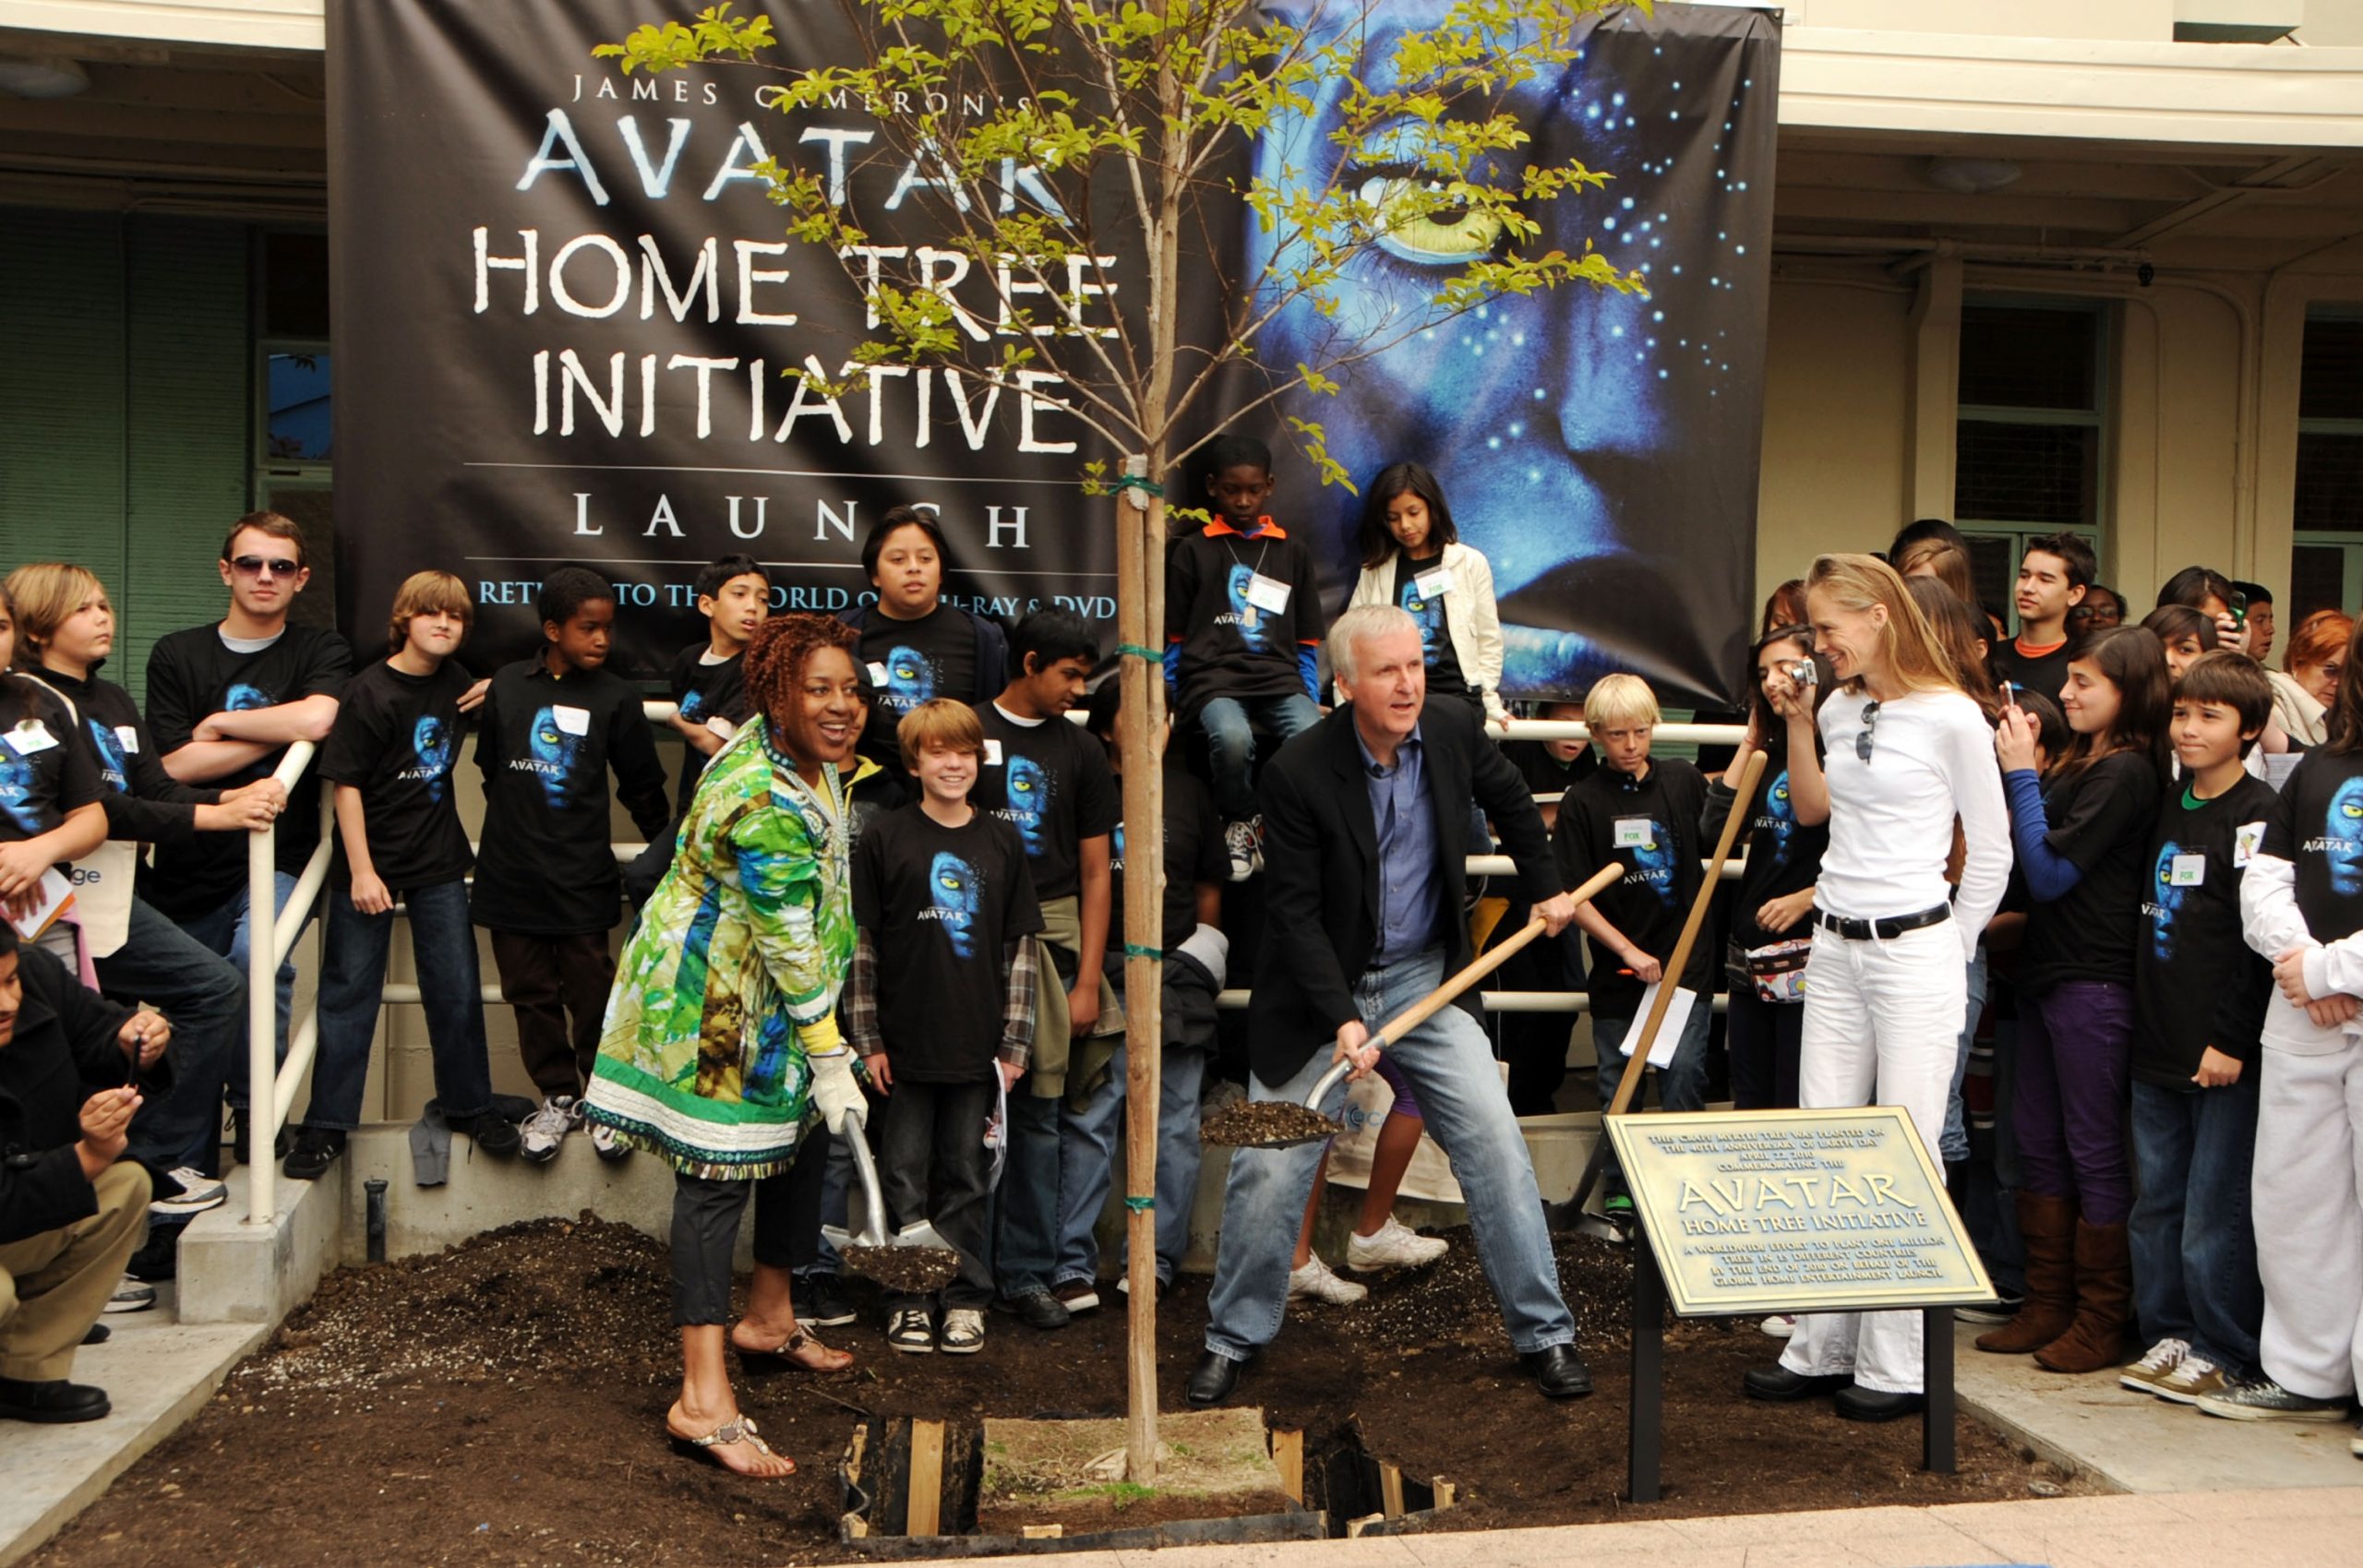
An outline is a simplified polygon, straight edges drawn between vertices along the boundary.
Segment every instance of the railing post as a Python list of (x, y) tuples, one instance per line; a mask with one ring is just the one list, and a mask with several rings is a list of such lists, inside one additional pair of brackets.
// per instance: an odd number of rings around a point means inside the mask
[(250, 832), (247, 866), (248, 1100), (246, 1115), (247, 1133), (249, 1225), (269, 1225), (275, 1219), (274, 1110), (277, 1086), (275, 975), (277, 970), (275, 880), (276, 833), (274, 823)]

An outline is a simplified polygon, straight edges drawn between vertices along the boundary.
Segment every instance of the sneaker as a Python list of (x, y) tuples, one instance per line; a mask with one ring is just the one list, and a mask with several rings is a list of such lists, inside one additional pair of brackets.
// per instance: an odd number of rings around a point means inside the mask
[(1066, 1309), (1071, 1316), (1097, 1310), (1102, 1304), (1096, 1283), (1088, 1279), (1067, 1279), (1060, 1282), (1052, 1287), (1051, 1295)]
[[(251, 1165), (250, 1151), (250, 1116), (248, 1110), (234, 1107), (231, 1112), (233, 1131), (232, 1147), (234, 1161), (240, 1165)], [(283, 1159), (293, 1149), (294, 1130), (292, 1126), (282, 1125), (274, 1136), (273, 1157)]]
[(1029, 1327), (1045, 1332), (1064, 1328), (1072, 1320), (1072, 1311), (1047, 1289), (1038, 1288), (1003, 1299), (1000, 1303), (1001, 1308), (1015, 1315)]
[(571, 1095), (554, 1095), (545, 1098), (541, 1105), (524, 1122), (521, 1130), (521, 1152), (525, 1158), (535, 1163), (546, 1163), (556, 1157), (565, 1135), (581, 1122), (582, 1118), (577, 1100)]
[(186, 1217), (224, 1204), (228, 1197), (226, 1184), (190, 1167), (177, 1167), (158, 1179), (150, 1208), (151, 1215), (171, 1217)]
[[(1116, 1287), (1118, 1292), (1129, 1298), (1131, 1294), (1129, 1274), (1119, 1276)], [(1169, 1287), (1169, 1282), (1159, 1277), (1156, 1282), (1153, 1297), (1160, 1301)]]
[(1628, 1239), (1637, 1225), (1636, 1205), (1629, 1194), (1622, 1191), (1606, 1196), (1602, 1202), (1603, 1216), (1615, 1229), (1621, 1239)]
[(632, 1146), (617, 1130), (604, 1123), (593, 1123), (590, 1131), (590, 1142), (599, 1158), (606, 1163), (618, 1163), (630, 1157), (633, 1151)]
[(2267, 1377), (2233, 1384), (2219, 1392), (2200, 1396), (2195, 1402), (2201, 1412), (2229, 1418), (2250, 1420), (2272, 1419), (2297, 1421), (2335, 1422), (2345, 1418), (2349, 1402), (2344, 1399), (2317, 1399), (2290, 1392)]
[(344, 1150), (347, 1137), (342, 1130), (305, 1127), (301, 1131), (294, 1148), (282, 1162), (282, 1174), (291, 1180), (313, 1181), (321, 1178)]
[(2165, 1379), (2180, 1366), (2189, 1354), (2189, 1343), (2179, 1338), (2166, 1338), (2158, 1342), (2137, 1362), (2122, 1371), (2119, 1380), (2121, 1387), (2137, 1392), (2154, 1393)]
[(833, 1327), (853, 1323), (858, 1314), (838, 1276), (835, 1273), (815, 1272), (795, 1277), (792, 1292), (797, 1317), (799, 1323), (814, 1327)]
[(1355, 1273), (1426, 1267), (1442, 1258), (1448, 1250), (1448, 1244), (1441, 1239), (1420, 1236), (1390, 1215), (1378, 1231), (1367, 1237), (1358, 1234), (1349, 1235), (1345, 1265)]
[(1260, 819), (1228, 822), (1224, 828), (1224, 844), (1229, 865), (1229, 880), (1242, 883), (1263, 868), (1263, 859), (1260, 850)]
[(2194, 1406), (2202, 1397), (2219, 1393), (2228, 1388), (2228, 1381), (2217, 1366), (2201, 1356), (2188, 1354), (2173, 1371), (2154, 1385), (2153, 1392), (2165, 1400)]
[(947, 1310), (942, 1329), (938, 1340), (938, 1347), (945, 1354), (958, 1355), (974, 1354), (981, 1350), (985, 1336), (984, 1312), (973, 1308)]
[(1336, 1275), (1318, 1254), (1313, 1254), (1303, 1266), (1292, 1270), (1289, 1276), (1287, 1299), (1291, 1302), (1314, 1302), (1342, 1306), (1359, 1302), (1368, 1295), (1367, 1287), (1346, 1280)]
[(159, 1220), (151, 1224), (147, 1240), (126, 1261), (124, 1272), (132, 1278), (152, 1284), (169, 1281), (176, 1277), (177, 1259), (176, 1255), (177, 1242), (187, 1222)]
[(1997, 1300), (1989, 1303), (1955, 1307), (1954, 1317), (1957, 1322), (1984, 1325), (1999, 1325), (2011, 1322), (2024, 1303), (2024, 1296), (1997, 1293)]
[(895, 1311), (891, 1317), (886, 1335), (888, 1345), (896, 1351), (912, 1354), (931, 1354), (936, 1347), (933, 1327), (928, 1313), (924, 1310), (907, 1309)]
[(119, 1313), (149, 1311), (156, 1305), (158, 1293), (154, 1286), (125, 1275), (120, 1281), (103, 1309), (105, 1313)]
[(1769, 1336), (1783, 1339), (1792, 1337), (1797, 1326), (1798, 1319), (1796, 1314), (1772, 1314), (1763, 1319), (1758, 1325), (1761, 1332)]
[(478, 1116), (464, 1129), (479, 1152), (490, 1156), (505, 1159), (514, 1156), (521, 1150), (522, 1135), (517, 1124), (493, 1111), (487, 1111)]
[(2350, 1453), (2359, 1459), (2363, 1459), (2363, 1433), (2359, 1433), (2350, 1440)]

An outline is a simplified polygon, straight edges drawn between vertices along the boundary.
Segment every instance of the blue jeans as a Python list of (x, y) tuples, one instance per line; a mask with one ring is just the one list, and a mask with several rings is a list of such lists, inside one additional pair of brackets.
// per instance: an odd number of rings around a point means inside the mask
[[(1706, 1057), (1712, 996), (1701, 993), (1685, 1022), (1671, 1064), (1659, 1071), (1658, 1093), (1661, 1108), (1670, 1111), (1694, 1111), (1705, 1108)], [(1598, 1060), (1597, 1090), (1604, 1112), (1615, 1096), (1627, 1056), (1624, 1043), (1637, 1019), (1594, 1014), (1592, 1027)], [(1625, 1181), (1612, 1146), (1605, 1157), (1603, 1195), (1625, 1192)]]
[[(1448, 1157), (1463, 1193), (1481, 1265), (1501, 1309), (1512, 1345), (1520, 1354), (1575, 1342), (1575, 1324), (1559, 1293), (1553, 1250), (1530, 1160), (1481, 1028), (1463, 1010), (1448, 1006), (1409, 1035), (1391, 1053), (1412, 1084), (1427, 1130)], [(1324, 1145), (1314, 1143), (1279, 1150), (1238, 1150), (1229, 1167), (1216, 1279), (1210, 1297), (1205, 1348), (1231, 1359), (1246, 1359), (1278, 1333), (1283, 1319), (1292, 1251)], [(1440, 947), (1355, 980), (1357, 1011), (1373, 1031), (1433, 992), (1445, 976), (1445, 955)], [(1318, 1049), (1288, 1083), (1271, 1086), (1251, 1077), (1250, 1098), (1302, 1100), (1331, 1064), (1331, 1052)], [(1347, 1094), (1341, 1082), (1319, 1108), (1334, 1118), (1340, 1116)]]
[(140, 898), (132, 900), (126, 940), (114, 953), (94, 961), (103, 994), (125, 1006), (147, 1002), (162, 1011), (174, 1029), (168, 1053), (174, 1074), (169, 1092), (144, 1101), (130, 1128), (126, 1156), (162, 1171), (187, 1166), (217, 1174), (220, 1109), (231, 1061), (243, 1059), (246, 1047), (246, 990), (244, 974)]
[[(454, 880), (403, 892), (415, 964), (430, 1044), (437, 1096), (446, 1120), (460, 1127), (489, 1108), (492, 1096), (482, 1003), (478, 954), (464, 881)], [(310, 1105), (301, 1120), (308, 1128), (350, 1131), (357, 1127), (382, 997), (395, 914), (365, 915), (354, 908), (347, 890), (327, 891), (327, 952), (319, 985), (318, 1039)]]
[(1023, 1079), (1007, 1098), (1008, 1147), (1002, 1175), (994, 1194), (994, 1274), (1001, 1296), (1011, 1299), (1049, 1288), (1057, 1257), (1061, 1166), (1060, 1100), (1037, 1096)]
[[(1114, 1158), (1126, 1100), (1127, 1051), (1121, 1047), (1112, 1058), (1110, 1079), (1096, 1091), (1084, 1111), (1062, 1107), (1059, 1240), (1054, 1283), (1097, 1280), (1098, 1255), (1096, 1227), (1112, 1185)], [(1160, 1085), (1155, 1201), (1157, 1272), (1160, 1283), (1170, 1284), (1188, 1244), (1188, 1224), (1200, 1167), (1199, 1108), (1208, 1054), (1203, 1047), (1167, 1045), (1160, 1053)]]
[[(227, 959), (242, 978), (248, 974), (248, 897), (243, 885), (232, 897), (214, 909), (181, 922), (183, 929), (210, 951)], [(288, 1047), (288, 1030), (295, 973), (291, 949), (290, 958), (280, 965), (276, 979), (276, 1060), (283, 1065)], [(238, 1048), (232, 1051), (226, 1066), (227, 1099), (234, 1108), (243, 1110), (249, 1107), (249, 1051), (242, 1030)], [(274, 872), (273, 917), (285, 909), (299, 879), (288, 872)]]
[(1962, 1089), (1974, 1039), (1987, 994), (1987, 952), (1981, 941), (1967, 966), (1968, 1002), (1965, 1020), (1958, 1040), (1956, 1056), (1938, 1151), (1941, 1163), (1949, 1166), (1965, 1163), (1971, 1156)]
[(2250, 1061), (2232, 1086), (2185, 1091), (2136, 1081), (2131, 1085), (2131, 1126), (2141, 1189), (2128, 1226), (2138, 1316), (2148, 1339), (2181, 1338), (2231, 1378), (2251, 1376), (2259, 1368), (2259, 1337), (2264, 1308), (2252, 1222), (2250, 1181), (2260, 1097), (2260, 1062)]
[(1260, 724), (1280, 744), (1317, 724), (1321, 716), (1316, 703), (1300, 690), (1277, 696), (1245, 698), (1217, 697), (1205, 702), (1197, 719), (1207, 738), (1212, 790), (1217, 808), (1226, 820), (1245, 820), (1257, 815), (1250, 770), (1255, 755), (1254, 727)]

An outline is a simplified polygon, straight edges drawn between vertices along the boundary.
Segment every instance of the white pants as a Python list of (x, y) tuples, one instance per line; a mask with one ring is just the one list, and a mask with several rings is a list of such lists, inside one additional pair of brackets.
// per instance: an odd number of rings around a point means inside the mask
[[(1929, 1150), (1939, 1146), (1960, 1034), (1967, 1010), (1966, 972), (1958, 928), (1949, 920), (1888, 940), (1852, 940), (1817, 928), (1806, 969), (1798, 1095), (1805, 1108), (1893, 1105), (1904, 1107)], [(1923, 1314), (1915, 1311), (1811, 1314), (1802, 1317), (1781, 1361), (1785, 1368), (1808, 1377), (1852, 1372), (1858, 1387), (1889, 1393), (1923, 1392)]]
[(2276, 991), (2269, 1004), (2262, 1033), (2261, 1095), (2251, 1189), (2259, 1268), (2266, 1299), (2259, 1348), (2266, 1375), (2293, 1393), (2322, 1399), (2350, 1396), (2363, 1382), (2363, 1044), (2350, 1028), (2320, 1029)]

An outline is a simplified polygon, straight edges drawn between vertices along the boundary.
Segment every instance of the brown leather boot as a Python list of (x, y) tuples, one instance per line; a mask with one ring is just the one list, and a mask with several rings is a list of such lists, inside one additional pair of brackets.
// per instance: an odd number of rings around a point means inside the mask
[(2072, 1323), (2059, 1337), (2034, 1352), (2036, 1363), (2050, 1371), (2069, 1373), (2090, 1373), (2117, 1366), (2125, 1357), (2125, 1330), (2129, 1318), (2131, 1285), (2128, 1234), (2125, 1225), (2095, 1226), (2077, 1221), (2074, 1244), (2078, 1303)]
[(2071, 1200), (2018, 1192), (2015, 1208), (2025, 1255), (2026, 1297), (2010, 1322), (1980, 1335), (1973, 1343), (1980, 1351), (2023, 1355), (2049, 1344), (2068, 1330), (2075, 1315), (2075, 1268), (2073, 1253), (2077, 1213)]

